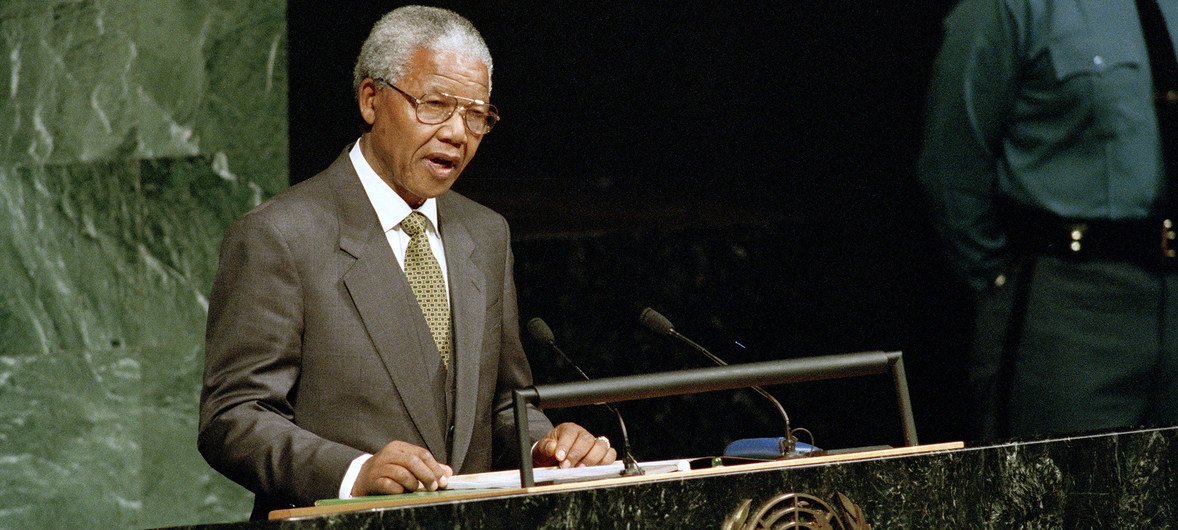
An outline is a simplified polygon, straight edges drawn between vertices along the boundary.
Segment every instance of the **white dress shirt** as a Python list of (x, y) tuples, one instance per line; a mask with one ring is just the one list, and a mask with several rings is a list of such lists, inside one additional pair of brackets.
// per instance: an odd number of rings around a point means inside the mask
[[(410, 214), (413, 210), (373, 169), (363, 155), (358, 140), (349, 153), (352, 164), (373, 207), (383, 230), (400, 266), (404, 271), (405, 257), (411, 237), (401, 227), (401, 221)], [(439, 229), (436, 198), (428, 198), (417, 210), (429, 220), (425, 230), (432, 252), (437, 260), (447, 287), (447, 298), (449, 283), (445, 253)], [(365, 454), (352, 461), (340, 485), (339, 498), (352, 498), (351, 492), (362, 465), (373, 455)]]

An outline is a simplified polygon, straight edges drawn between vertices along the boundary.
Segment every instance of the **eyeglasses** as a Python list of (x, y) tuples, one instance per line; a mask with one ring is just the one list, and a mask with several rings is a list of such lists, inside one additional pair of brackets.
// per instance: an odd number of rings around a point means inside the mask
[(474, 99), (443, 93), (433, 93), (424, 95), (419, 98), (412, 96), (394, 85), (381, 78), (374, 78), (374, 81), (394, 89), (405, 97), (414, 107), (417, 120), (425, 125), (435, 125), (447, 121), (457, 109), (460, 114), (466, 127), (474, 134), (483, 135), (489, 132), (500, 119), (498, 111), (494, 105), (481, 100)]

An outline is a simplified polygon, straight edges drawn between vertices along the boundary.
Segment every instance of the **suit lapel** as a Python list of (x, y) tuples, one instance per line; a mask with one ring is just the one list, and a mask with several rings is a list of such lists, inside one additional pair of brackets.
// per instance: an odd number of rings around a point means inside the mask
[(473, 259), (475, 243), (463, 220), (461, 211), (455, 209), (447, 194), (438, 199), (439, 221), (442, 226), (441, 233), (446, 255), (451, 295), (451, 305), (456, 360), (456, 371), (454, 426), (455, 430), (452, 451), (451, 465), (457, 472), (461, 467), (469, 447), (474, 427), (479, 383), (479, 369), (483, 348), (482, 341), (486, 317), (485, 276)]
[(444, 426), (434, 404), (435, 389), (430, 388), (425, 355), (432, 350), (432, 358), (437, 358), (436, 347), (403, 272), (400, 268), (346, 152), (331, 166), (337, 176), (335, 185), (340, 226), (340, 249), (357, 259), (343, 276), (343, 282), (384, 365), (427, 448), (435, 455), (445, 455)]

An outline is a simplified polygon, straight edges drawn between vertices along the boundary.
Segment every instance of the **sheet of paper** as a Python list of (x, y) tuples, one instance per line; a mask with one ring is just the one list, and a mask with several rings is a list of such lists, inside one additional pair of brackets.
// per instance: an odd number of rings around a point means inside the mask
[[(537, 485), (562, 483), (618, 477), (625, 466), (621, 461), (606, 465), (562, 469), (554, 467), (534, 468), (534, 480)], [(519, 470), (511, 470), (463, 475), (457, 475), (450, 477), (447, 490), (463, 490), (520, 488)], [(641, 463), (637, 464), (649, 475), (691, 470), (688, 460), (666, 460)]]

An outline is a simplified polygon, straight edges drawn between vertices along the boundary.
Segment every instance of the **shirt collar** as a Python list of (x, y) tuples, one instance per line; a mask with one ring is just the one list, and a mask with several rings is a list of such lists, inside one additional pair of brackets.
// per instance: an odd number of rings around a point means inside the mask
[[(375, 211), (383, 231), (387, 233), (397, 227), (403, 219), (413, 211), (404, 199), (399, 196), (374, 170), (364, 157), (358, 140), (353, 146), (349, 153), (350, 160)], [(436, 198), (429, 198), (417, 210), (427, 218), (431, 226), (437, 231), (438, 221)]]

